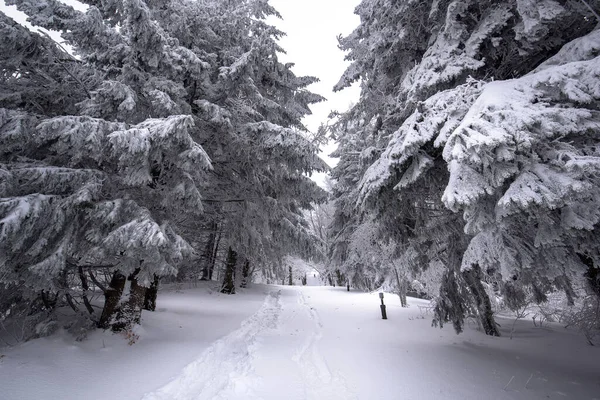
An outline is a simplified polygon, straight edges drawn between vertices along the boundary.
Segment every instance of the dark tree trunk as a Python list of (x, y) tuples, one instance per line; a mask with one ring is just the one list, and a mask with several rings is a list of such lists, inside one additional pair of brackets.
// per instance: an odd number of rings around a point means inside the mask
[(434, 309), (434, 314), (433, 325), (443, 327), (444, 323), (451, 322), (457, 334), (463, 331), (465, 317), (469, 308), (469, 295), (466, 291), (465, 284), (460, 271), (462, 262), (462, 256), (467, 245), (460, 239), (462, 238), (452, 234), (448, 239), (448, 246), (446, 250), (446, 259), (447, 269), (442, 278), (439, 297)]
[(72, 309), (76, 314), (79, 314), (81, 312), (75, 304), (71, 295), (67, 292), (66, 294), (65, 292), (65, 296), (67, 303)]
[(214, 269), (216, 262), (219, 249), (220, 243), (222, 236), (222, 226), (218, 233), (210, 261), (209, 266), (208, 276), (208, 280), (212, 280), (213, 276)]
[(159, 285), (159, 278), (155, 273), (153, 281), (150, 287), (146, 289), (144, 300), (144, 307), (143, 305), (144, 310), (152, 311), (156, 311), (156, 304)]
[(119, 271), (115, 271), (110, 282), (109, 287), (104, 291), (105, 301), (104, 307), (98, 324), (99, 328), (107, 329), (116, 313), (117, 313), (120, 299), (123, 292), (126, 281), (126, 277)]
[(337, 285), (342, 287), (346, 284), (345, 283), (346, 280), (344, 275), (345, 274), (341, 273), (337, 268), (335, 272), (336, 275)]
[(85, 274), (83, 270), (83, 267), (79, 266), (78, 269), (78, 273), (81, 281), (82, 289), (83, 294), (82, 295), (83, 301), (86, 308), (89, 313), (89, 314), (93, 315), (94, 311), (88, 298), (87, 293), (89, 289), (89, 285), (87, 280), (87, 276)]
[(480, 266), (474, 264), (471, 269), (463, 271), (463, 276), (475, 301), (475, 305), (477, 310), (479, 319), (486, 335), (495, 336), (500, 336), (493, 314), (489, 297), (481, 281), (482, 278)]
[(288, 268), (288, 285), (293, 285), (293, 283), (292, 268), (290, 265)]
[(405, 308), (408, 307), (407, 298), (407, 286), (405, 282), (403, 282), (399, 290), (399, 295), (401, 303), (401, 307)]
[(464, 320), (466, 315), (467, 305), (464, 293), (463, 294), (458, 283), (457, 274), (453, 269), (448, 269), (443, 276), (440, 287), (440, 295), (434, 310), (434, 314), (433, 325), (443, 327), (444, 323), (449, 322), (453, 324), (454, 330), (458, 333), (463, 332)]
[(589, 267), (587, 272), (586, 273), (586, 277), (588, 281), (588, 283), (590, 287), (596, 296), (600, 297), (600, 269), (598, 268), (593, 267)]
[(401, 306), (405, 308), (408, 307), (407, 300), (408, 281), (403, 277), (401, 279), (396, 268), (394, 266), (394, 270), (397, 283), (398, 293), (399, 299), (400, 297)]
[(221, 293), (230, 294), (235, 294), (235, 271), (237, 260), (237, 255), (235, 251), (234, 252), (230, 246), (228, 252), (226, 264), (225, 274), (223, 282), (221, 289)]
[(58, 294), (56, 294), (53, 299), (47, 291), (42, 290), (41, 293), (41, 297), (43, 305), (46, 310), (53, 310), (56, 306), (58, 299)]
[(111, 329), (116, 332), (131, 328), (135, 324), (139, 324), (141, 320), (141, 315), (144, 303), (146, 291), (146, 287), (139, 285), (137, 278), (141, 268), (137, 268), (128, 278), (130, 285), (129, 297), (127, 302), (118, 313), (116, 320)]
[(205, 247), (201, 260), (202, 264), (202, 275), (200, 280), (204, 281), (209, 280), (212, 259), (217, 236), (216, 229), (216, 223), (211, 223), (209, 228), (210, 230)]
[(584, 275), (588, 283), (589, 287), (596, 296), (600, 297), (600, 268), (595, 267), (593, 260), (589, 257), (582, 254), (578, 254), (581, 261), (587, 266), (587, 270)]
[(249, 276), (250, 268), (250, 261), (248, 260), (246, 260), (242, 269), (242, 280), (240, 286), (242, 288), (246, 288), (247, 286)]
[(131, 323), (135, 324), (139, 324), (141, 320), (141, 314), (143, 309), (147, 288), (143, 286), (139, 285), (137, 278), (137, 273), (131, 277), (131, 284), (129, 298), (127, 305), (128, 310), (130, 314), (130, 319)]

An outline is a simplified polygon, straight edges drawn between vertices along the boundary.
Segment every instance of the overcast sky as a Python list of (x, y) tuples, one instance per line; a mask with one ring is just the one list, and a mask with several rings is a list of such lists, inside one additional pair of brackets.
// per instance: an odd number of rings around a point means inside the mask
[(344, 54), (337, 46), (337, 38), (338, 34), (347, 35), (359, 24), (359, 18), (352, 12), (361, 0), (269, 0), (271, 4), (282, 14), (283, 20), (273, 19), (269, 21), (288, 35), (281, 39), (281, 44), (288, 54), (280, 56), (282, 61), (295, 63), (294, 72), (298, 75), (309, 75), (317, 77), (322, 81), (311, 86), (311, 90), (322, 95), (327, 98), (327, 102), (313, 106), (313, 115), (307, 118), (305, 122), (310, 131), (316, 130), (320, 123), (324, 122), (331, 109), (342, 111), (358, 98), (358, 90), (353, 88), (334, 94), (331, 89), (338, 81), (347, 65), (343, 60)]
[[(337, 93), (333, 93), (332, 88), (338, 82), (348, 63), (344, 61), (344, 54), (337, 46), (337, 36), (341, 34), (345, 36), (352, 32), (358, 25), (361, 20), (352, 12), (361, 0), (270, 0), (270, 4), (274, 6), (282, 16), (283, 20), (272, 19), (271, 22), (288, 35), (281, 39), (281, 46), (288, 53), (281, 56), (281, 61), (295, 63), (294, 72), (298, 75), (309, 75), (318, 77), (321, 81), (310, 86), (310, 90), (327, 98), (326, 102), (316, 104), (311, 107), (313, 114), (305, 119), (305, 124), (309, 130), (315, 131), (321, 123), (325, 122), (331, 110), (344, 111), (348, 108), (350, 104), (357, 101), (359, 94), (358, 84)], [(332, 168), (338, 161), (327, 157), (335, 148), (335, 144), (331, 143), (323, 149), (321, 156)], [(324, 174), (314, 174), (313, 179), (323, 186)]]
[[(325, 122), (331, 110), (345, 111), (349, 105), (358, 99), (359, 90), (357, 85), (334, 94), (332, 88), (338, 81), (348, 64), (343, 60), (344, 54), (337, 46), (337, 35), (348, 35), (359, 23), (359, 18), (352, 12), (361, 0), (270, 0), (270, 4), (274, 6), (282, 16), (282, 20), (273, 18), (268, 21), (287, 34), (281, 41), (281, 46), (288, 53), (280, 56), (281, 61), (295, 63), (294, 72), (298, 75), (317, 76), (321, 81), (310, 86), (310, 90), (325, 97), (328, 101), (311, 106), (313, 114), (303, 121), (309, 130), (315, 131), (321, 123)], [(330, 159), (326, 156), (333, 150), (335, 144), (329, 144), (321, 155), (332, 167), (337, 161)], [(15, 18), (14, 8), (7, 9), (3, 0), (0, 0), (0, 9)], [(323, 177), (316, 177), (317, 181), (322, 182)], [(76, 2), (65, 0), (71, 4)], [(22, 22), (22, 17), (16, 19)]]

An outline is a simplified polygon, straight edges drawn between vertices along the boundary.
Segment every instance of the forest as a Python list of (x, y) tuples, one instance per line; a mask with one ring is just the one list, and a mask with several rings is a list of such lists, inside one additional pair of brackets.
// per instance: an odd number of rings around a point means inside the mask
[[(145, 315), (160, 308), (162, 285), (217, 281), (220, 293), (232, 295), (251, 284), (307, 284), (292, 266), (300, 260), (311, 265), (327, 285), (368, 292), (380, 290), (397, 294), (403, 308), (410, 296), (431, 300), (433, 326), (450, 326), (459, 334), (472, 319), (486, 336), (501, 336), (496, 317), (499, 310), (518, 313), (537, 305), (541, 318), (575, 328), (591, 346), (600, 340), (600, 176), (600, 0), (364, 0), (355, 8), (361, 22), (352, 33), (337, 39), (349, 65), (333, 90), (341, 91), (357, 82), (361, 97), (347, 111), (333, 111), (316, 132), (309, 131), (302, 121), (324, 97), (309, 90), (319, 77), (295, 75), (293, 64), (280, 62), (282, 32), (267, 21), (280, 14), (265, 0), (79, 0), (79, 8), (58, 0), (4, 0), (27, 16), (32, 30), (0, 11), (0, 346), (10, 346), (66, 330), (79, 341), (98, 329), (132, 333)], [(338, 143), (333, 169), (318, 155), (326, 142)], [(327, 189), (319, 186), (310, 175), (328, 171)], [(59, 32), (63, 41), (55, 40), (48, 32)]]

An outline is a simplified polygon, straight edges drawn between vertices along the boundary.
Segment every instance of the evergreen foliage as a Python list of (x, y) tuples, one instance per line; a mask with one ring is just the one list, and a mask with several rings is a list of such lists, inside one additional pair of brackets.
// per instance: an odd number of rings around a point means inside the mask
[[(332, 131), (340, 142), (340, 163), (335, 169), (336, 217), (332, 226), (335, 268), (351, 265), (349, 255), (366, 247), (352, 241), (368, 225), (378, 241), (395, 245), (394, 257), (406, 273), (418, 278), (430, 268), (444, 268), (436, 310), (435, 323), (452, 322), (459, 333), (467, 315), (476, 314), (487, 334), (497, 335), (486, 291), (481, 288), (481, 281), (514, 282), (542, 292), (561, 289), (572, 299), (587, 267), (580, 260), (580, 255), (591, 258), (596, 269), (598, 208), (596, 172), (599, 119), (597, 108), (600, 92), (598, 88), (598, 22), (585, 4), (575, 0), (562, 2), (517, 0), (493, 1), (410, 1), (364, 0), (355, 11), (361, 18), (360, 27), (339, 42), (351, 63), (336, 87), (339, 90), (360, 79), (362, 92), (358, 104), (339, 118)], [(389, 275), (391, 262), (378, 257), (384, 265), (371, 262), (377, 274)], [(364, 279), (369, 273), (353, 268)]]
[[(1, 297), (37, 299), (46, 293), (68, 303), (79, 312), (76, 299), (90, 293), (88, 279), (106, 294), (105, 309), (100, 317), (90, 315), (100, 326), (126, 329), (138, 321), (142, 307), (154, 310), (159, 277), (176, 274), (179, 268), (205, 258), (215, 265), (221, 239), (233, 254), (266, 268), (279, 265), (287, 253), (311, 253), (315, 243), (301, 212), (326, 196), (305, 174), (328, 169), (317, 156), (318, 146), (310, 140), (300, 120), (310, 112), (309, 105), (323, 99), (305, 89), (316, 78), (294, 76), (290, 66), (277, 60), (279, 31), (265, 23), (265, 17), (278, 13), (263, 0), (207, 1), (85, 0), (87, 10), (79, 11), (59, 1), (11, 0), (32, 25), (60, 32), (72, 54), (46, 36), (25, 29), (0, 12), (2, 78), (0, 82), (0, 255)], [(131, 288), (128, 301), (120, 301), (123, 278)], [(187, 276), (199, 278), (200, 268)], [(13, 307), (15, 302), (2, 302), (3, 307)]]

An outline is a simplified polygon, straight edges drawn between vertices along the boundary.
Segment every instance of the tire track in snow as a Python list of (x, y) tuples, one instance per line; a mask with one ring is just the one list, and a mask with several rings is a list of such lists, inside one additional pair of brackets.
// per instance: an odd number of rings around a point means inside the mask
[(338, 371), (332, 373), (319, 349), (318, 345), (323, 336), (322, 332), (323, 326), (317, 310), (308, 304), (302, 292), (298, 291), (298, 303), (306, 309), (314, 326), (314, 331), (308, 336), (306, 341), (302, 348), (291, 358), (298, 364), (305, 383), (305, 400), (311, 400), (330, 399), (349, 400), (356, 399), (356, 396), (348, 385), (343, 375)]
[(155, 392), (144, 395), (143, 400), (206, 400), (227, 399), (229, 394), (241, 395), (246, 399), (257, 398), (252, 388), (255, 383), (251, 376), (251, 364), (258, 347), (257, 336), (266, 331), (276, 329), (281, 311), (280, 291), (269, 293), (260, 309), (254, 314), (243, 322), (241, 328), (218, 340), (203, 352), (199, 359), (186, 366), (181, 374), (169, 383)]

